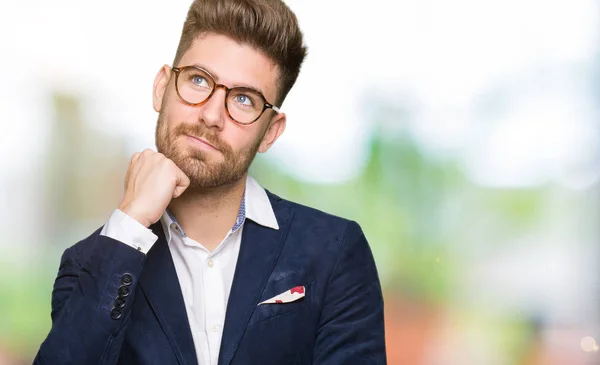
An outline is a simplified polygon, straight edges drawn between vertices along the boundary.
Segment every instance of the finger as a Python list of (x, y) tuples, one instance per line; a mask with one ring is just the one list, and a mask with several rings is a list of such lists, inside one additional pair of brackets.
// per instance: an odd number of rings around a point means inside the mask
[(174, 189), (173, 194), (173, 199), (177, 198), (183, 194), (187, 188), (187, 186), (183, 187), (182, 186), (178, 186)]
[(148, 163), (148, 161), (153, 157), (151, 156), (155, 154), (155, 152), (150, 149), (145, 149), (144, 152), (143, 150), (134, 164), (132, 170), (132, 177), (133, 177), (137, 176), (144, 165)]
[(147, 156), (151, 155), (156, 153), (151, 149), (145, 149), (142, 153), (143, 156)]
[(176, 186), (173, 193), (173, 198), (176, 198), (180, 196), (189, 187), (190, 183), (190, 179), (178, 168), (177, 169), (177, 175)]
[(139, 158), (141, 154), (140, 152), (136, 152), (131, 156), (130, 160), (126, 173), (124, 184), (125, 189), (127, 189), (127, 184), (129, 180), (133, 167), (135, 163)]
[(141, 156), (141, 152), (137, 152), (133, 154), (131, 158), (130, 164), (134, 164), (140, 157)]

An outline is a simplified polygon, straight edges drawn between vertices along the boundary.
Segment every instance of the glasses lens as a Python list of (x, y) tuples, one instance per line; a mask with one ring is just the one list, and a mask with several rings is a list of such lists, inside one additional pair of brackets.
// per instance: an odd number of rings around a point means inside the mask
[(229, 113), (232, 118), (240, 123), (250, 123), (256, 120), (260, 115), (264, 108), (265, 101), (261, 94), (251, 89), (243, 88), (233, 88), (230, 92), (227, 99), (227, 106)]
[(201, 103), (207, 99), (211, 93), (214, 87), (214, 82), (211, 76), (204, 71), (201, 70), (194, 67), (189, 67), (184, 69), (178, 74), (177, 85), (179, 93), (182, 99), (191, 104)]

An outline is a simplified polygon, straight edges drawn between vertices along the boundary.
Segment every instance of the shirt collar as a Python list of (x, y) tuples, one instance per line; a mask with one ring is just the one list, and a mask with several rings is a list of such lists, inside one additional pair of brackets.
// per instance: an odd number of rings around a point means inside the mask
[(260, 186), (258, 182), (248, 174), (246, 184), (245, 197), (246, 203), (245, 205), (246, 217), (258, 224), (271, 229), (278, 230), (279, 228), (275, 214), (268, 196), (264, 188)]
[[(232, 233), (241, 227), (247, 218), (252, 220), (256, 223), (272, 229), (278, 230), (279, 228), (271, 203), (264, 188), (263, 189), (255, 179), (248, 175), (246, 181), (244, 196), (239, 207), (237, 219), (232, 229)], [(183, 237), (186, 237), (185, 233), (173, 215), (167, 209), (160, 218), (167, 242), (170, 242), (171, 234), (174, 232), (180, 233)]]

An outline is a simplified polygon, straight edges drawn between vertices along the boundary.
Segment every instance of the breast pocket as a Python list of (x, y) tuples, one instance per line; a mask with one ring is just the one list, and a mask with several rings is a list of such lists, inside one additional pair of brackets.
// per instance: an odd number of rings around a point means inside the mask
[(295, 285), (284, 287), (280, 285), (265, 289), (259, 303), (273, 298), (278, 295), (295, 288), (297, 293), (299, 287), (304, 287), (304, 296), (301, 297), (297, 294), (291, 296), (299, 298), (289, 302), (282, 302), (268, 303), (257, 305), (249, 321), (248, 326), (252, 326), (270, 320), (274, 320), (279, 317), (295, 315), (300, 315), (309, 309), (313, 294), (314, 283), (308, 283), (310, 284), (295, 283)]

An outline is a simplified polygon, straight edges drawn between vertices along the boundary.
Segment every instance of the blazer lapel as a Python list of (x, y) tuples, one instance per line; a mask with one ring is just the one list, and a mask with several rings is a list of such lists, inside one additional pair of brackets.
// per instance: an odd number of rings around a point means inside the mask
[(148, 253), (139, 284), (155, 314), (173, 349), (180, 364), (185, 365), (197, 365), (197, 359), (193, 340), (187, 316), (186, 309), (172, 257), (161, 225), (160, 221), (149, 228), (159, 237)]
[(229, 365), (237, 349), (249, 320), (258, 303), (262, 292), (281, 252), (292, 218), (286, 209), (278, 207), (275, 197), (269, 194), (279, 227), (279, 231), (261, 226), (249, 219), (245, 220), (242, 236), (242, 240), (236, 268), (227, 307), (218, 363), (220, 365)]

